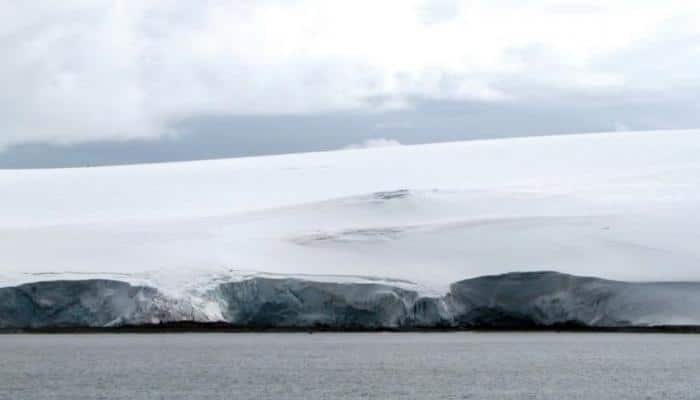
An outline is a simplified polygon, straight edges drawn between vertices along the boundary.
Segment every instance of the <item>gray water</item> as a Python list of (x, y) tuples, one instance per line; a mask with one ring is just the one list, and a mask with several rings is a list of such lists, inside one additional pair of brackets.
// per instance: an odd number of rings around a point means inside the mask
[(395, 399), (700, 399), (700, 335), (510, 333), (284, 334), (51, 335), (0, 335), (0, 399), (24, 400), (59, 399), (356, 399), (364, 398)]

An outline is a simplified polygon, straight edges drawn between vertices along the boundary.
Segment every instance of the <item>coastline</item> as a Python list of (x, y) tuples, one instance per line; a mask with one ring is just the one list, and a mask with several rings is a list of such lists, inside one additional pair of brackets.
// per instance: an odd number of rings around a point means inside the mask
[(303, 333), (311, 334), (318, 333), (443, 333), (466, 332), (486, 333), (513, 332), (597, 333), (635, 333), (700, 334), (700, 325), (694, 325), (623, 326), (599, 327), (586, 326), (578, 324), (560, 324), (545, 326), (481, 326), (459, 327), (382, 327), (372, 328), (351, 326), (342, 328), (325, 326), (301, 327), (245, 326), (218, 322), (208, 323), (185, 321), (156, 324), (128, 325), (113, 327), (88, 327), (74, 326), (39, 328), (0, 328), (0, 335), (7, 334), (162, 334), (185, 333)]

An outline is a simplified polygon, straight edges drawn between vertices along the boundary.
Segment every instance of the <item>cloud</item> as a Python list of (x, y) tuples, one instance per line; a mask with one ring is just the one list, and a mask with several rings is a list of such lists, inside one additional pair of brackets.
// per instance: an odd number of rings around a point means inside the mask
[(614, 130), (618, 132), (624, 132), (631, 131), (631, 130), (628, 125), (622, 122), (618, 121), (614, 123)]
[(358, 144), (353, 144), (343, 147), (343, 149), (362, 149), (384, 147), (388, 147), (401, 146), (401, 143), (395, 140), (382, 138), (376, 138), (374, 139), (368, 139)]
[[(32, 142), (75, 143), (104, 140), (146, 139), (175, 134), (172, 127), (182, 120), (207, 115), (303, 115), (342, 112), (377, 113), (411, 108), (413, 98), (449, 101), (515, 102), (521, 104), (565, 90), (588, 96), (602, 93), (647, 90), (670, 94), (675, 87), (699, 82), (697, 36), (700, 32), (700, 4), (686, 1), (644, 2), (629, 0), (589, 0), (585, 4), (564, 0), (515, 1), (511, 0), (394, 0), (378, 1), (278, 0), (212, 1), (196, 3), (167, 0), (128, 2), (113, 0), (69, 0), (38, 3), (2, 2), (0, 12), (0, 147)], [(618, 62), (620, 53), (635, 56), (635, 63)], [(662, 57), (672, 47), (675, 58)]]

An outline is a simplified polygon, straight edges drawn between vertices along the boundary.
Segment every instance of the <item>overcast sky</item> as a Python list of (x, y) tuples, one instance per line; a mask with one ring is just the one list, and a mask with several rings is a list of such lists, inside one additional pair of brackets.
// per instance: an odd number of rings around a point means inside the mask
[(250, 0), (186, 2), (177, 0), (131, 1), (102, 0), (1, 1), (0, 5), (0, 168), (89, 165), (193, 159), (331, 149), (355, 145), (384, 145), (478, 138), (601, 131), (692, 128), (700, 127), (700, 2), (693, 0), (474, 0), (366, 0)]

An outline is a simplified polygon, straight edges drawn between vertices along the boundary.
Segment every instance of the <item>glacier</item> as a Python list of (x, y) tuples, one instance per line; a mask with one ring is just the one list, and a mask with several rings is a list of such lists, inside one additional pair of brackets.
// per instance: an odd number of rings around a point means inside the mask
[(16, 287), (0, 288), (0, 329), (79, 327), (112, 327), (157, 324), (172, 322), (224, 322), (232, 326), (251, 328), (355, 329), (538, 328), (573, 326), (607, 328), (668, 326), (673, 325), (700, 326), (700, 283), (632, 283), (581, 277), (546, 271), (514, 273), (474, 278), (452, 283), (449, 293), (439, 297), (422, 296), (418, 292), (380, 283), (338, 283), (286, 278), (254, 278), (220, 284), (210, 289), (204, 297), (209, 306), (221, 309), (221, 315), (214, 319), (190, 299), (168, 297), (154, 288), (133, 286), (123, 282), (104, 280), (61, 281), (29, 283)]
[(554, 325), (568, 322), (592, 326), (697, 325), (696, 282), (700, 282), (700, 130), (586, 134), (487, 140), (188, 162), (87, 168), (0, 170), (0, 327), (117, 326), (183, 321), (222, 322), (241, 325), (360, 327), (461, 327), (512, 324)]

